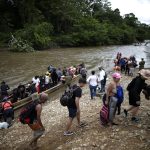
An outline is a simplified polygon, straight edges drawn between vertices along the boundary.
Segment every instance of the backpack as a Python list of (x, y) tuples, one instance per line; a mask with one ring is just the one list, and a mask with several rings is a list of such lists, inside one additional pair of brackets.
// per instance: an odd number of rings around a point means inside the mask
[(69, 105), (69, 101), (72, 100), (74, 91), (79, 87), (76, 85), (69, 87), (69, 90), (64, 92), (65, 93), (61, 96), (60, 100), (60, 104), (65, 107)]
[(118, 103), (122, 103), (124, 99), (124, 95), (123, 88), (121, 86), (117, 86), (117, 92), (116, 96), (118, 100)]
[(127, 91), (129, 91), (134, 87), (137, 77), (136, 77), (128, 84), (127, 89)]
[(26, 106), (26, 107), (21, 110), (19, 117), (19, 121), (23, 124), (31, 124), (33, 120), (31, 118), (32, 116), (31, 115), (33, 111), (35, 111), (36, 106), (39, 104), (37, 101), (33, 101), (35, 102), (32, 102)]
[(100, 111), (100, 122), (102, 125), (106, 125), (109, 121), (109, 111), (108, 106), (104, 105), (103, 105), (102, 109)]

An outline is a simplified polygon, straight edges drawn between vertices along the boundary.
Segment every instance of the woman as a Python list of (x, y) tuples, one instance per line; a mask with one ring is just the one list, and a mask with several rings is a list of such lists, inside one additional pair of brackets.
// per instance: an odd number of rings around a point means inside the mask
[(96, 96), (96, 91), (98, 83), (98, 78), (95, 74), (95, 71), (92, 71), (90, 76), (88, 77), (87, 81), (89, 84), (90, 92), (91, 96), (91, 100), (95, 98)]
[(36, 92), (40, 93), (40, 81), (39, 76), (36, 76), (32, 78), (32, 83), (35, 84)]
[(104, 102), (107, 106), (108, 104), (109, 110), (109, 121), (111, 126), (113, 125), (117, 125), (117, 124), (113, 122), (115, 115), (117, 107), (118, 100), (117, 95), (117, 87), (120, 87), (120, 83), (121, 75), (119, 73), (115, 73), (111, 76), (113, 77), (113, 81), (109, 84), (106, 92), (106, 101)]

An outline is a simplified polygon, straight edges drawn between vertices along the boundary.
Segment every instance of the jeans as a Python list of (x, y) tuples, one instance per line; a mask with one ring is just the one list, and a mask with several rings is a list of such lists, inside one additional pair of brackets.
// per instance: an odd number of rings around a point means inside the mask
[(94, 86), (90, 85), (89, 87), (90, 89), (91, 99), (93, 99), (93, 97), (96, 97), (96, 92), (97, 86)]
[(115, 97), (110, 97), (109, 108), (109, 120), (112, 124), (114, 117), (115, 119), (115, 117), (117, 106), (118, 99)]
[[(4, 110), (3, 114), (4, 120), (6, 123), (9, 118), (10, 122), (8, 123), (11, 124), (11, 121), (13, 118), (14, 120), (14, 112), (13, 108), (9, 108), (11, 109)], [(10, 120), (10, 119), (11, 119), (11, 120)]]
[(130, 74), (131, 76), (135, 76), (135, 68), (130, 68)]
[(125, 65), (122, 65), (121, 68), (121, 72), (125, 71)]

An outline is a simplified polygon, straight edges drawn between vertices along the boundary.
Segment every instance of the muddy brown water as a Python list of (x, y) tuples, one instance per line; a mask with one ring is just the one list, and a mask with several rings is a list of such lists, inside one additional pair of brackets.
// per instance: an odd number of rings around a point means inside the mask
[(97, 70), (96, 69), (101, 65), (107, 70), (111, 69), (113, 66), (113, 60), (116, 56), (117, 52), (121, 52), (124, 56), (128, 57), (131, 55), (135, 55), (135, 58), (136, 56), (138, 63), (142, 57), (146, 60), (146, 67), (150, 67), (150, 46), (108, 46), (106, 47), (99, 47), (77, 48), (67, 48), (53, 49), (44, 51), (40, 51), (32, 53), (14, 53), (6, 51), (1, 51), (0, 54), (0, 81), (4, 80), (9, 84), (11, 88), (16, 87), (20, 82), (26, 83), (26, 82), (31, 80), (33, 76), (37, 75), (41, 75), (45, 73), (47, 69), (47, 68), (50, 64), (57, 67), (61, 67), (73, 65), (76, 65), (82, 62), (85, 62), (86, 66), (89, 71), (93, 69)]

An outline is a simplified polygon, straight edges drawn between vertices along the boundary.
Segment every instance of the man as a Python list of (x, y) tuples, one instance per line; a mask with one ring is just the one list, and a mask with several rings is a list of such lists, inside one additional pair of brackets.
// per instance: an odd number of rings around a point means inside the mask
[(87, 69), (85, 68), (81, 68), (80, 73), (83, 79), (84, 77), (85, 81), (87, 77)]
[(144, 68), (145, 62), (143, 57), (142, 59), (141, 57), (141, 61), (139, 63), (139, 70), (145, 69)]
[(58, 77), (58, 81), (59, 83), (62, 76), (63, 76), (63, 72), (62, 72), (61, 68), (58, 68), (57, 73)]
[(124, 58), (121, 58), (120, 61), (121, 72), (125, 71), (125, 66), (126, 62)]
[(53, 69), (52, 74), (51, 72), (51, 77), (53, 85), (53, 86), (57, 85), (58, 81), (58, 76), (56, 70), (57, 69)]
[(76, 86), (74, 89), (72, 100), (70, 100), (68, 107), (69, 114), (69, 118), (67, 123), (66, 130), (64, 133), (64, 137), (65, 136), (73, 135), (73, 132), (70, 131), (71, 126), (73, 121), (76, 116), (77, 118), (78, 124), (80, 127), (84, 124), (81, 124), (80, 119), (80, 99), (82, 95), (82, 91), (81, 87), (82, 88), (85, 86), (86, 82), (86, 80), (82, 78), (80, 80), (79, 78), (78, 87), (77, 85), (73, 85)]
[(146, 82), (145, 84), (145, 79), (146, 81), (149, 77), (150, 79), (150, 70), (146, 70), (142, 69), (139, 73), (139, 76), (138, 76), (132, 80), (130, 84), (128, 85), (127, 89), (129, 93), (129, 102), (130, 106), (129, 108), (124, 110), (125, 116), (127, 117), (129, 111), (132, 111), (132, 116), (131, 120), (134, 122), (138, 122), (140, 120), (137, 118), (138, 110), (139, 112), (140, 102), (140, 94), (144, 88), (145, 90), (147, 86)]
[(10, 88), (9, 87), (5, 82), (4, 80), (2, 83), (1, 81), (1, 88), (0, 86), (1, 90), (1, 95), (3, 99), (5, 96), (8, 96), (8, 92), (7, 92)]
[(98, 80), (100, 83), (100, 92), (105, 92), (106, 79), (105, 75), (106, 77), (106, 73), (102, 67), (99, 67), (99, 71), (101, 71), (99, 73)]
[(26, 97), (27, 97), (26, 90), (25, 84), (24, 86), (22, 83), (20, 83), (17, 89), (18, 97), (19, 101), (20, 100)]
[(9, 125), (10, 127), (12, 125), (12, 121), (14, 118), (14, 112), (13, 105), (10, 100), (7, 99), (7, 97), (5, 97), (2, 102), (3, 117), (5, 122), (7, 122)]
[(30, 116), (31, 118), (31, 123), (28, 124), (28, 126), (32, 129), (33, 133), (33, 138), (30, 143), (30, 147), (31, 145), (34, 149), (35, 148), (37, 147), (37, 143), (38, 139), (42, 136), (45, 130), (45, 129), (42, 123), (41, 118), (42, 108), (42, 104), (44, 104), (48, 99), (48, 95), (44, 93), (41, 93), (39, 97), (39, 99), (35, 106), (31, 112)]

